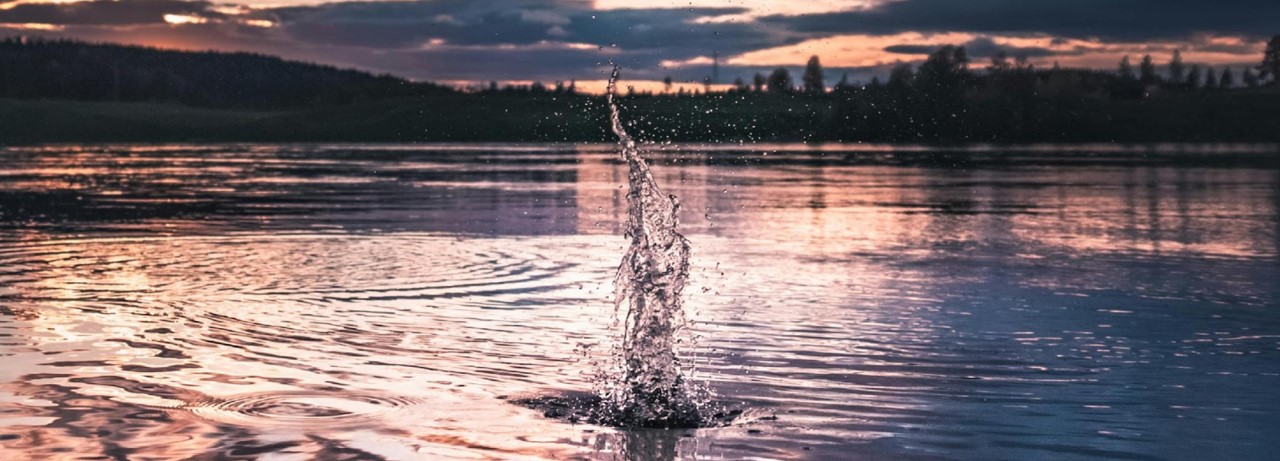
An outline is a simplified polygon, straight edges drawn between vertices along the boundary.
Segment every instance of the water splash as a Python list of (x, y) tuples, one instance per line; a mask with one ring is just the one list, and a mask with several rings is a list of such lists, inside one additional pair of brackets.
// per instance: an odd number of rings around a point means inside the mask
[(686, 322), (682, 305), (682, 292), (688, 279), (690, 244), (677, 230), (679, 202), (675, 196), (666, 194), (659, 188), (635, 142), (626, 131), (620, 119), (620, 112), (614, 101), (619, 70), (615, 65), (608, 84), (607, 97), (612, 131), (618, 137), (622, 156), (629, 168), (628, 217), (625, 234), (631, 241), (615, 276), (615, 309), (622, 328), (620, 342), (597, 382), (597, 393), (601, 401), (594, 416), (602, 423), (625, 426), (661, 427), (689, 427), (702, 425), (704, 418), (702, 407), (707, 400), (706, 391), (689, 380), (689, 370), (682, 365), (677, 345)]

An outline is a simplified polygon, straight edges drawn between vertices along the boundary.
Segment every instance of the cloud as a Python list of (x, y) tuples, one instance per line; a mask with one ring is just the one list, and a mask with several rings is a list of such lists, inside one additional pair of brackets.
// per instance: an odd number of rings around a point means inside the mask
[(1096, 38), (1125, 41), (1184, 38), (1203, 33), (1246, 36), (1259, 38), (1280, 32), (1275, 18), (1280, 17), (1280, 3), (1273, 0), (1002, 0), (899, 0), (863, 10), (788, 16), (775, 15), (761, 18), (762, 22), (781, 25), (795, 32), (837, 34), (842, 33), (889, 34), (909, 31), (922, 32), (964, 32), (998, 34), (1044, 34), (1075, 38)]
[(208, 2), (201, 2), (174, 0), (124, 0), (120, 1), (100, 0), (69, 3), (19, 3), (5, 9), (0, 9), (0, 24), (12, 24), (33, 23), (59, 25), (110, 25), (117, 26), (164, 23), (166, 14), (173, 15), (196, 16), (206, 18), (223, 18), (225, 14), (212, 10)]
[(1181, 0), (864, 0), (841, 3), (848, 11), (830, 11), (831, 2), (774, 0), (750, 3), (733, 0), (695, 0), (675, 2), (661, 8), (634, 0), (447, 0), (336, 2), (309, 5), (247, 8), (244, 3), (167, 0), (94, 0), (71, 3), (0, 3), (0, 32), (88, 39), (184, 49), (242, 50), (433, 80), (560, 80), (601, 78), (600, 71), (611, 60), (626, 67), (631, 78), (660, 79), (669, 73), (678, 80), (697, 81), (710, 74), (710, 56), (719, 53), (722, 82), (781, 65), (799, 67), (811, 55), (818, 55), (833, 73), (848, 71), (861, 78), (899, 61), (917, 62), (942, 44), (963, 44), (976, 59), (1001, 51), (1038, 60), (1061, 60), (1064, 65), (1112, 66), (1125, 54), (1154, 53), (1159, 59), (1182, 47), (1189, 62), (1235, 63), (1256, 60), (1260, 38), (1280, 31), (1273, 18), (1280, 17), (1280, 2), (1231, 0), (1212, 2)]
[(527, 45), (549, 40), (583, 42), (634, 50), (663, 49), (677, 56), (716, 51), (731, 53), (787, 43), (785, 30), (754, 24), (730, 23), (694, 25), (693, 21), (701, 17), (743, 13), (744, 8), (698, 8), (594, 10), (591, 2), (556, 0), (495, 0), (480, 2), (469, 0), (436, 0), (427, 2), (395, 2), (341, 3), (273, 9), (262, 12), (263, 18), (274, 20), (300, 40), (346, 46), (381, 47), (412, 47), (435, 38), (455, 45)]
[[(979, 37), (960, 44), (965, 47), (969, 57), (991, 57), (1003, 52), (1012, 57), (1020, 56), (1031, 58), (1054, 56), (1070, 54), (1077, 54), (1076, 50), (1056, 50), (1044, 47), (1025, 47), (1002, 44), (998, 43), (990, 37)], [(939, 48), (937, 44), (899, 44), (886, 47), (884, 51), (898, 54), (921, 55), (931, 54)]]

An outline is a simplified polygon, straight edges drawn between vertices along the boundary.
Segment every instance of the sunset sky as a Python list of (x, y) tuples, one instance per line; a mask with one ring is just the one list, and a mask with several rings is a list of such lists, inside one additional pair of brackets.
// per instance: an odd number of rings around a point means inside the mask
[(361, 2), (297, 0), (243, 0), (221, 3), (174, 0), (0, 0), (0, 35), (55, 36), (173, 48), (247, 51), (444, 82), (599, 80), (608, 59), (623, 64), (632, 80), (658, 80), (669, 74), (679, 81), (698, 81), (709, 75), (713, 54), (720, 54), (722, 84), (779, 66), (800, 67), (810, 55), (820, 56), (832, 81), (845, 72), (857, 81), (884, 74), (896, 61), (917, 62), (940, 44), (964, 44), (979, 66), (996, 51), (1028, 56), (1036, 64), (1113, 68), (1124, 54), (1149, 54), (1165, 62), (1174, 49), (1182, 49), (1187, 63), (1240, 66), (1258, 63), (1265, 38), (1280, 32), (1280, 2), (1269, 0), (841, 0), (696, 0), (674, 1), (610, 0), (443, 0)]

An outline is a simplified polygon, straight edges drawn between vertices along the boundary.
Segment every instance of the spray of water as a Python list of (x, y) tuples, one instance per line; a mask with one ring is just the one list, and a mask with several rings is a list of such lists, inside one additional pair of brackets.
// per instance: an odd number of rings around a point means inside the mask
[(612, 362), (599, 378), (597, 392), (601, 400), (594, 418), (606, 424), (648, 427), (688, 427), (701, 425), (705, 418), (702, 414), (706, 393), (691, 381), (688, 369), (682, 365), (677, 347), (686, 321), (682, 306), (682, 291), (688, 279), (690, 244), (677, 230), (679, 202), (675, 196), (666, 194), (659, 188), (636, 144), (624, 128), (614, 99), (619, 70), (615, 67), (608, 84), (607, 103), (610, 110), (612, 130), (619, 140), (621, 155), (629, 169), (628, 217), (625, 236), (631, 241), (615, 276), (615, 307), (621, 330), (620, 345), (615, 349)]

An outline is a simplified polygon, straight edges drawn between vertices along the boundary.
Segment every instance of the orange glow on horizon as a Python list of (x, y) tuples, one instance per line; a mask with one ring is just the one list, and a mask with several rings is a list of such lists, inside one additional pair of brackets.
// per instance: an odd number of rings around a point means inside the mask
[(64, 4), (77, 3), (92, 0), (15, 0), (7, 2), (0, 2), (0, 10), (8, 10), (23, 4)]
[(24, 30), (51, 31), (60, 31), (66, 29), (62, 25), (42, 23), (9, 23), (7, 24), (0, 24), (0, 27)]
[[(1150, 54), (1158, 62), (1168, 62), (1174, 50), (1180, 49), (1187, 64), (1219, 65), (1240, 63), (1243, 57), (1238, 54), (1216, 51), (1196, 51), (1196, 45), (1219, 45), (1252, 46), (1258, 55), (1262, 54), (1263, 44), (1253, 44), (1239, 37), (1218, 37), (1202, 38), (1192, 42), (1143, 42), (1111, 43), (1074, 39), (1060, 39), (1048, 36), (1036, 37), (1005, 37), (963, 33), (926, 34), (910, 32), (890, 35), (845, 35), (810, 40), (791, 45), (748, 52), (728, 58), (726, 64), (743, 66), (802, 66), (810, 56), (818, 56), (825, 67), (868, 67), (888, 65), (898, 62), (918, 61), (927, 58), (928, 53), (900, 53), (885, 51), (889, 47), (897, 45), (920, 45), (928, 47), (940, 47), (944, 45), (962, 45), (976, 39), (987, 38), (1001, 47), (1013, 49), (1010, 57), (1018, 55), (1016, 48), (1042, 48), (1059, 54), (1053, 56), (1033, 57), (1028, 60), (1036, 66), (1050, 66), (1055, 62), (1066, 67), (1109, 69), (1115, 66), (1124, 55), (1130, 55), (1134, 62), (1143, 55)], [(970, 55), (973, 67), (978, 68), (987, 66), (986, 57)], [(708, 59), (698, 58), (668, 64), (675, 65), (703, 64)]]

